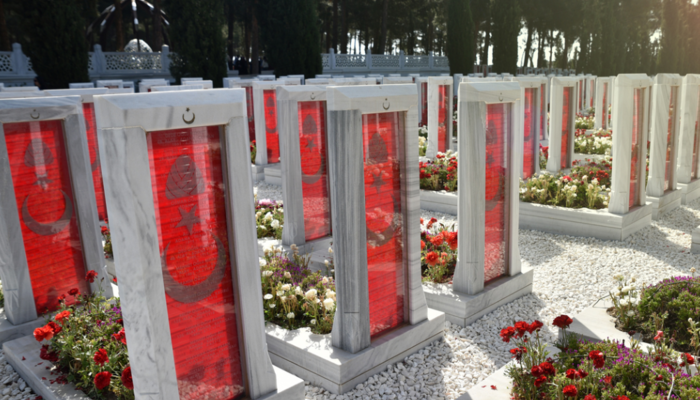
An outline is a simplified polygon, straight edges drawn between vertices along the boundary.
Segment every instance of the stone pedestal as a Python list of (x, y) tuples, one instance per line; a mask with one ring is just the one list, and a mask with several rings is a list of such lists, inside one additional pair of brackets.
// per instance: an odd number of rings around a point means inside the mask
[(692, 233), (692, 241), (691, 250), (693, 253), (697, 253), (700, 254), (700, 228), (696, 228)]
[(646, 198), (647, 202), (652, 204), (652, 220), (658, 220), (665, 214), (679, 207), (682, 202), (682, 190), (674, 190), (672, 191), (667, 191), (662, 197), (655, 197), (648, 195)]
[(700, 179), (695, 180), (690, 183), (678, 183), (678, 187), (681, 192), (681, 204), (686, 205), (692, 202), (700, 197)]

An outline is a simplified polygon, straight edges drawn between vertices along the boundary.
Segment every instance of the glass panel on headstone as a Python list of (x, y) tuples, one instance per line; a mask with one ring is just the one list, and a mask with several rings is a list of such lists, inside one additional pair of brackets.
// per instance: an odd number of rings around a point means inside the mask
[(265, 120), (266, 138), (266, 142), (268, 163), (278, 163), (280, 158), (279, 137), (277, 126), (277, 113), (276, 90), (273, 89), (269, 90), (263, 90)]
[(449, 146), (447, 136), (448, 128), (447, 124), (448, 114), (452, 110), (448, 110), (449, 104), (450, 86), (446, 85), (440, 85), (438, 88), (439, 99), (438, 100), (438, 151), (443, 153), (447, 151)]
[(328, 179), (326, 130), (326, 106), (325, 101), (298, 102), (298, 119), (299, 123), (302, 185), (304, 217), (305, 239), (310, 241), (331, 235), (331, 219)]
[(541, 107), (540, 116), (540, 131), (539, 135), (541, 140), (545, 140), (545, 133), (547, 126), (545, 123), (547, 114), (545, 97), (546, 99), (546, 84), (541, 85), (540, 98), (540, 109)]
[(571, 115), (573, 112), (573, 102), (572, 95), (573, 87), (565, 87), (563, 90), (563, 100), (562, 123), (561, 146), (561, 168), (564, 169), (569, 168), (571, 162), (571, 158), (569, 142), (572, 136)]
[(149, 132), (147, 142), (157, 228), (170, 330), (180, 399), (238, 399), (245, 394), (235, 308), (231, 264), (228, 253), (229, 239), (226, 222), (225, 191), (222, 168), (222, 142), (219, 126)]
[(675, 169), (675, 165), (672, 165), (672, 157), (673, 145), (675, 140), (676, 122), (675, 113), (677, 112), (676, 105), (679, 87), (675, 86), (671, 86), (671, 96), (669, 108), (669, 114), (667, 138), (667, 143), (665, 167), (664, 192), (676, 188), (671, 188)]
[(96, 198), (97, 207), (99, 219), (103, 221), (107, 221), (107, 213), (103, 182), (99, 156), (99, 151), (97, 139), (95, 116), (94, 103), (83, 103), (83, 113), (85, 118), (88, 147), (93, 177), (93, 181)]
[(421, 121), (422, 125), (427, 126), (428, 124), (428, 83), (426, 82), (421, 83), (420, 97), (421, 101), (420, 103)]
[(66, 304), (73, 304), (76, 298), (68, 293), (74, 288), (85, 294), (89, 293), (89, 288), (85, 279), (86, 271), (71, 182), (64, 140), (64, 132), (62, 120), (36, 122), (6, 123), (4, 127), (8, 156), (17, 206), (20, 216), (20, 223), (37, 313), (41, 314), (58, 309), (58, 296), (66, 296)]
[(602, 112), (602, 125), (601, 125), (603, 129), (607, 129), (608, 125), (608, 112), (609, 108), (607, 96), (608, 92), (608, 83), (603, 83), (603, 94), (602, 92), (603, 100), (603, 110), (599, 110), (596, 112)]
[(255, 127), (254, 114), (253, 91), (253, 86), (246, 86), (244, 87), (246, 94), (246, 102), (247, 112), (249, 131), (249, 137), (251, 142), (255, 140)]
[(487, 109), (486, 146), (485, 225), (485, 270), (484, 279), (485, 283), (507, 274), (508, 224), (509, 215), (507, 199), (507, 172), (510, 167), (508, 153), (511, 131), (510, 120), (511, 104), (488, 104)]
[(643, 105), (644, 103), (644, 89), (634, 89), (634, 96), (633, 124), (632, 137), (631, 160), (630, 188), (629, 199), (629, 207), (631, 208), (640, 204), (640, 181), (644, 176), (641, 172), (641, 163), (640, 157), (642, 149), (640, 141), (642, 137), (642, 133), (644, 113)]
[(536, 171), (536, 164), (538, 161), (538, 153), (536, 135), (536, 89), (531, 88), (525, 89), (524, 104), (524, 142), (523, 165), (523, 179), (529, 179)]
[(362, 116), (363, 135), (364, 175), (369, 290), (370, 310), (370, 335), (374, 337), (400, 325), (404, 320), (404, 297), (405, 293), (404, 268), (403, 228), (401, 198), (401, 179), (399, 159), (399, 137), (405, 133), (404, 113), (391, 112), (389, 113), (367, 114)]

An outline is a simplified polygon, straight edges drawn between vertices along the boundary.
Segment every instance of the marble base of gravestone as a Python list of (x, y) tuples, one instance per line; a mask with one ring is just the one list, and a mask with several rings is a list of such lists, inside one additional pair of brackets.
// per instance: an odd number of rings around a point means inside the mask
[(700, 227), (692, 231), (692, 240), (691, 251), (694, 253), (700, 254)]
[(681, 89), (682, 79), (680, 75), (674, 74), (657, 74), (654, 80), (654, 85), (650, 123), (649, 175), (646, 189), (647, 199), (652, 205), (652, 218), (657, 220), (665, 214), (681, 206), (682, 191), (677, 188), (677, 163), (679, 150), (681, 106)]
[(305, 86), (282, 86), (277, 88), (277, 97), (280, 138), (281, 166), (281, 181), (283, 196), (285, 220), (282, 237), (282, 245), (287, 249), (293, 244), (298, 246), (300, 254), (311, 254), (311, 270), (322, 270), (332, 241), (327, 148), (326, 87), (309, 85), (310, 78)]
[[(304, 382), (275, 368), (269, 358), (265, 336), (253, 201), (253, 185), (250, 171), (245, 90), (223, 89), (125, 96), (100, 96), (96, 99), (100, 151), (104, 161), (104, 176), (111, 222), (112, 241), (120, 287), (121, 303), (136, 397), (163, 400), (234, 397), (241, 395), (251, 399), (303, 399)], [(201, 270), (207, 271), (207, 277), (199, 276)]]
[[(176, 86), (152, 86), (150, 89), (151, 92), (165, 92), (180, 91), (197, 90), (201, 90), (205, 89), (204, 85), (196, 83), (199, 81), (194, 81), (186, 85)], [(210, 89), (212, 88), (207, 88)]]
[[(271, 324), (266, 325), (267, 340), (273, 363), (335, 394), (345, 393), (374, 374), (442, 337), (445, 319), (443, 313), (428, 309), (422, 288), (420, 272), (419, 203), (417, 137), (413, 128), (417, 125), (416, 88), (412, 85), (380, 85), (356, 87), (331, 87), (327, 88), (328, 120), (328, 159), (331, 185), (330, 191), (337, 302), (332, 334), (315, 336), (307, 329), (288, 331)], [(387, 218), (372, 218), (374, 212), (394, 213), (387, 226)]]
[(471, 183), (460, 187), (458, 203), (458, 241), (459, 255), (451, 284), (424, 284), (426, 298), (430, 307), (445, 312), (447, 320), (458, 325), (465, 326), (501, 305), (532, 292), (533, 270), (522, 270), (518, 242), (518, 189), (521, 166), (521, 152), (509, 150), (523, 148), (523, 131), (518, 129), (521, 89), (519, 84), (514, 82), (487, 82), (461, 83), (459, 93), (459, 146), (460, 162), (458, 166), (459, 180)]
[(124, 88), (124, 82), (121, 80), (97, 80), (95, 86), (97, 88), (102, 88), (119, 89)]
[(700, 75), (694, 74), (688, 74), (683, 79), (683, 83), (681, 91), (681, 128), (680, 133), (678, 163), (676, 174), (679, 188), (682, 194), (682, 204), (688, 204), (698, 198), (700, 198), (700, 129), (697, 128), (700, 124)]
[(151, 92), (153, 87), (159, 87), (163, 86), (164, 87), (169, 86), (169, 82), (164, 79), (154, 79), (152, 80), (143, 80), (139, 83), (138, 87), (139, 89), (139, 93), (146, 93)]
[[(0, 276), (2, 280), (5, 304), (0, 322), (0, 342), (30, 334), (40, 315), (58, 309), (58, 297), (76, 287), (82, 294), (102, 290), (108, 298), (113, 294), (105, 267), (93, 181), (88, 149), (88, 144), (80, 96), (4, 100), (0, 101), (0, 234)], [(85, 275), (91, 269), (99, 274), (92, 284), (85, 281)], [(70, 295), (65, 301), (72, 305), (74, 298)]]

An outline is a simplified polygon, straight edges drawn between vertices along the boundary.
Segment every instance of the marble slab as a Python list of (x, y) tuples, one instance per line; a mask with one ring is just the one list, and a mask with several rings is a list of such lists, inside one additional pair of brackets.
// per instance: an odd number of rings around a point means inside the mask
[[(520, 123), (518, 135), (522, 135), (524, 140), (525, 116), (525, 91), (529, 89), (535, 90), (534, 103), (535, 114), (531, 117), (534, 118), (534, 130), (531, 134), (535, 135), (534, 142), (535, 153), (534, 156), (535, 174), (540, 172), (539, 154), (540, 154), (540, 133), (542, 129), (542, 108), (541, 106), (544, 94), (541, 87), (547, 83), (546, 78), (532, 77), (511, 77), (511, 81), (519, 83), (521, 88), (520, 98), (522, 99), (520, 103), (519, 114)], [(524, 170), (522, 163), (519, 167), (521, 174)], [(524, 163), (524, 158), (520, 161)]]
[(83, 83), (69, 83), (69, 89), (78, 89), (93, 88), (95, 87), (93, 82), (85, 82)]
[(439, 191), (421, 190), (420, 195), (420, 199), (421, 209), (424, 210), (435, 211), (453, 215), (457, 215), (458, 203), (458, 193), (454, 192)]
[(356, 353), (347, 352), (334, 346), (330, 334), (322, 335), (314, 334), (307, 328), (290, 331), (268, 322), (265, 329), (269, 351), (274, 364), (313, 384), (321, 387), (334, 394), (343, 394), (353, 389), (371, 376), (384, 370), (390, 364), (397, 362), (427, 346), (431, 343), (442, 338), (445, 322), (445, 315), (439, 311), (427, 309), (428, 318), (414, 325), (404, 325), (377, 338), (366, 348)]
[(678, 187), (681, 192), (681, 204), (686, 205), (691, 203), (696, 199), (700, 198), (700, 179), (696, 179), (688, 183), (678, 183)]
[(700, 254), (700, 227), (692, 231), (692, 241), (691, 250), (693, 253)]
[(97, 80), (95, 86), (95, 87), (100, 88), (106, 87), (109, 88), (124, 88), (124, 82), (121, 80)]
[[(549, 152), (549, 157), (546, 166), (547, 171), (554, 174), (558, 173), (562, 168), (561, 163), (562, 157), (566, 157), (562, 153), (562, 125), (563, 127), (564, 88), (571, 88), (571, 96), (569, 100), (572, 104), (569, 110), (569, 121), (570, 133), (568, 150), (569, 154), (573, 155), (575, 146), (574, 143), (576, 112), (577, 108), (579, 80), (573, 77), (554, 77), (551, 81), (550, 118), (548, 138)], [(571, 168), (570, 162), (564, 169)]]
[(533, 269), (523, 269), (523, 271), (514, 275), (499, 278), (490, 282), (477, 294), (471, 295), (455, 292), (450, 284), (441, 284), (427, 283), (423, 285), (428, 305), (432, 309), (439, 310), (445, 313), (445, 317), (449, 322), (461, 326), (466, 326), (504, 304), (508, 303), (532, 292), (533, 280)]
[(658, 220), (667, 213), (679, 207), (682, 203), (682, 196), (683, 194), (681, 188), (680, 189), (667, 191), (660, 197), (656, 197), (648, 195), (646, 197), (647, 202), (652, 204), (652, 220)]
[[(693, 151), (700, 152), (700, 140), (697, 139), (696, 127), (700, 120), (700, 75), (696, 74), (688, 74), (683, 79), (681, 90), (681, 99), (680, 112), (681, 116), (677, 166), (676, 174), (678, 182), (684, 184), (689, 184), (693, 181), (692, 172), (695, 171), (695, 179), (700, 178), (700, 158), (694, 166), (693, 163)], [(697, 146), (694, 150), (693, 146)]]
[(209, 80), (198, 80), (194, 81), (186, 81), (182, 82), (182, 86), (186, 86), (193, 85), (199, 87), (201, 86), (204, 89), (213, 89), (213, 81)]
[(282, 185), (282, 174), (280, 162), (275, 164), (268, 164), (264, 169), (264, 179), (265, 183), (273, 185)]
[(530, 203), (520, 201), (520, 229), (537, 230), (556, 234), (583, 237), (592, 237), (604, 240), (624, 240), (632, 234), (651, 225), (652, 215), (652, 206), (650, 202), (644, 206), (636, 207), (623, 215), (613, 214), (606, 209), (594, 210), (584, 208), (575, 209)]
[(4, 309), (0, 309), (0, 344), (17, 339), (22, 337), (29, 336), (33, 338), (33, 330), (45, 324), (44, 318), (40, 317), (34, 320), (16, 325), (11, 323), (6, 317)]

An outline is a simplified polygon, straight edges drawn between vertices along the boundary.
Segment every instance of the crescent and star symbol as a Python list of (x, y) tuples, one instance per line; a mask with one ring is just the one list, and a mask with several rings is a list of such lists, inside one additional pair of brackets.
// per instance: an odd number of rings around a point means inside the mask
[(194, 225), (195, 224), (203, 222), (196, 215), (196, 211), (197, 205), (195, 205), (189, 210), (191, 211), (187, 211), (182, 207), (178, 207), (181, 217), (181, 221), (174, 227), (177, 228), (182, 227), (186, 227), (190, 235), (192, 234)]

